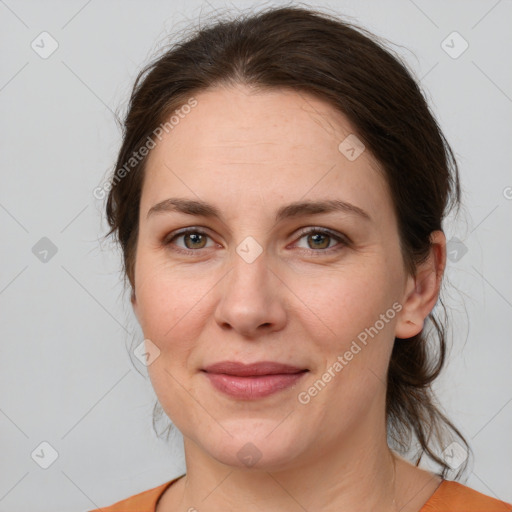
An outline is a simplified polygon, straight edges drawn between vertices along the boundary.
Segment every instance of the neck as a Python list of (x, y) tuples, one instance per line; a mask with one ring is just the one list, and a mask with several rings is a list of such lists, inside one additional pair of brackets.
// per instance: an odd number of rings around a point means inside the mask
[(286, 467), (268, 469), (236, 468), (225, 465), (212, 458), (190, 439), (184, 438), (187, 470), (178, 500), (180, 510), (192, 510), (213, 512), (237, 509), (249, 512), (264, 510), (270, 512), (286, 510), (335, 510), (395, 512), (398, 508), (398, 499), (395, 503), (396, 464), (394, 456), (388, 447), (384, 427), (379, 436), (375, 436), (375, 425), (373, 417), (366, 428), (362, 425), (350, 436), (344, 436), (342, 440), (335, 438), (316, 447), (300, 461), (295, 460)]

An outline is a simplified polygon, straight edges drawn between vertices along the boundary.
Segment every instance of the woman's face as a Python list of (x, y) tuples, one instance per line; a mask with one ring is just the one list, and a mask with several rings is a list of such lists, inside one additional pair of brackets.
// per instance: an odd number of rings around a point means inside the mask
[[(354, 142), (350, 123), (326, 103), (309, 95), (285, 90), (255, 93), (242, 86), (210, 90), (196, 95), (197, 104), (157, 144), (149, 156), (141, 199), (133, 307), (145, 335), (161, 352), (147, 368), (157, 396), (168, 417), (202, 453), (230, 466), (254, 465), (266, 468), (284, 468), (349, 445), (354, 447), (385, 435), (384, 409), (386, 373), (394, 340), (403, 322), (401, 310), (410, 282), (403, 265), (396, 220), (389, 191), (372, 155)], [(308, 370), (294, 376), (228, 377), (203, 371), (209, 366), (226, 360), (249, 364), (268, 360)], [(336, 209), (314, 204), (328, 201), (338, 205)], [(210, 208), (201, 208), (187, 203), (205, 202)], [(190, 234), (178, 233), (186, 227)]]

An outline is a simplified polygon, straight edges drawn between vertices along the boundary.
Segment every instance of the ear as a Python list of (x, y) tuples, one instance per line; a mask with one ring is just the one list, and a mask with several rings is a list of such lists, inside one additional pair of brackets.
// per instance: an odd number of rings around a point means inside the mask
[(425, 319), (432, 310), (436, 303), (438, 298), (442, 279), (446, 264), (446, 237), (442, 231), (435, 231), (431, 233), (430, 240), (431, 245), (429, 254), (425, 261), (418, 265), (415, 276), (408, 276), (401, 310), (396, 323), (395, 334), (397, 338), (407, 339), (420, 333), (423, 328)]

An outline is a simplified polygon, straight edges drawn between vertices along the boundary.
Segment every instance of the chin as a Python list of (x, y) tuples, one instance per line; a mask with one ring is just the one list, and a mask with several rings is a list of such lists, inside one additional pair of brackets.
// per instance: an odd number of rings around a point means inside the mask
[(217, 436), (212, 436), (211, 431), (201, 444), (204, 450), (209, 453), (211, 457), (228, 466), (250, 470), (273, 471), (283, 470), (296, 465), (297, 461), (306, 448), (306, 442), (299, 428), (291, 430), (289, 425), (279, 425), (279, 421), (267, 421), (259, 419), (256, 427), (253, 422), (246, 421), (223, 423), (224, 427), (229, 434), (221, 430)]

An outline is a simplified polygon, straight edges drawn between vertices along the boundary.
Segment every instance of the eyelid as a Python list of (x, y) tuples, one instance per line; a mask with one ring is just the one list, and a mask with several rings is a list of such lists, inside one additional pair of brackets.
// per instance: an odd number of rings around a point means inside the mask
[[(213, 240), (213, 238), (206, 230), (206, 228), (200, 227), (190, 226), (192, 227), (183, 228), (172, 232), (165, 236), (162, 240), (162, 245), (167, 246), (171, 244), (175, 239), (188, 234), (192, 233), (199, 234)], [(189, 249), (178, 247), (175, 249), (179, 252), (187, 252), (185, 253), (199, 252), (199, 249)]]
[(163, 243), (168, 243), (179, 236), (185, 235), (191, 233), (191, 232), (209, 236), (205, 231), (205, 228), (193, 226), (190, 227), (179, 229), (167, 234), (163, 237)]
[(297, 232), (296, 236), (298, 235), (303, 236), (312, 232), (316, 233), (317, 232), (323, 233), (342, 240), (348, 242), (350, 241), (348, 237), (342, 233), (332, 230), (328, 228), (317, 226), (311, 226), (302, 228)]
[[(326, 235), (338, 241), (339, 243), (332, 247), (325, 249), (309, 249), (299, 248), (296, 250), (312, 253), (322, 254), (329, 253), (340, 250), (340, 245), (343, 247), (351, 244), (351, 240), (345, 235), (323, 227), (308, 226), (299, 230), (295, 235), (296, 241), (311, 233), (317, 233)], [(169, 234), (163, 238), (162, 243), (165, 247), (171, 245), (173, 240), (182, 236), (192, 233), (199, 234), (208, 238), (213, 241), (213, 237), (207, 232), (207, 228), (191, 226), (189, 227), (180, 229)], [(187, 254), (198, 253), (203, 249), (209, 249), (212, 247), (197, 249), (188, 249), (176, 246), (173, 250)]]
[(312, 253), (324, 254), (328, 253), (333, 252), (340, 249), (339, 245), (343, 246), (347, 246), (351, 244), (351, 240), (345, 235), (332, 230), (328, 228), (321, 227), (309, 226), (310, 227), (303, 228), (296, 233), (295, 237), (298, 237), (299, 240), (308, 234), (317, 233), (325, 235), (337, 240), (339, 243), (335, 246), (324, 249), (306, 249), (300, 248), (297, 250), (301, 250)]

